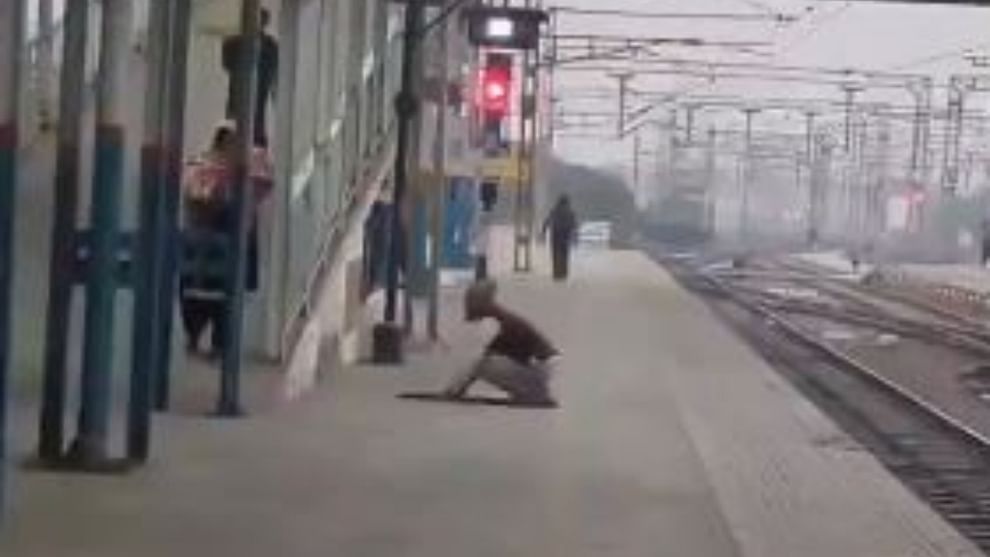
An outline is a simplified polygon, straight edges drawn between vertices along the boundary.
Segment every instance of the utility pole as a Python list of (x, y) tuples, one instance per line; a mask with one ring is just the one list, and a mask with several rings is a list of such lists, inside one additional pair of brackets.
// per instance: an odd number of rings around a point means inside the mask
[(687, 105), (685, 108), (685, 128), (685, 141), (687, 146), (690, 147), (693, 141), (694, 129), (694, 118), (697, 107), (692, 105)]
[(912, 178), (919, 182), (927, 178), (928, 145), (931, 117), (931, 92), (932, 84), (929, 77), (919, 82), (913, 82), (908, 85), (908, 92), (912, 95), (915, 105), (915, 111), (912, 124), (912, 133), (910, 167)]
[[(534, 221), (535, 155), (538, 138), (536, 122), (537, 114), (536, 106), (538, 87), (539, 50), (538, 42), (534, 49), (524, 49), (521, 54), (520, 105), (520, 113), (518, 148), (516, 206), (515, 216), (514, 271), (519, 272), (528, 272), (532, 270), (532, 249)], [(524, 4), (527, 9), (533, 6), (532, 0), (526, 0)]]
[(400, 91), (396, 100), (397, 124), (397, 142), (394, 175), (393, 203), (390, 219), (390, 250), (387, 271), (386, 298), (383, 323), (376, 326), (374, 336), (374, 360), (379, 363), (399, 364), (402, 359), (402, 331), (396, 325), (398, 301), (398, 286), (399, 272), (403, 255), (402, 211), (408, 179), (410, 143), (412, 139), (413, 119), (418, 110), (419, 101), (414, 90), (415, 68), (415, 52), (418, 48), (425, 6), (424, 0), (407, 0), (405, 4), (404, 27), (404, 45), (402, 59)]
[(747, 108), (743, 111), (745, 116), (744, 155), (742, 174), (740, 212), (740, 231), (741, 239), (744, 244), (749, 240), (749, 199), (752, 176), (753, 121), (756, 114), (761, 110), (757, 108)]
[(433, 154), (433, 166), (434, 174), (437, 179), (430, 192), (431, 207), (430, 262), (430, 276), (429, 305), (427, 319), (428, 336), (434, 341), (439, 340), (439, 301), (440, 279), (442, 262), (444, 209), (447, 185), (446, 159), (447, 147), (447, 125), (449, 70), (449, 55), (450, 27), (446, 18), (439, 24), (438, 36), (440, 64), (439, 81), (440, 86), (438, 92), (435, 140)]
[(877, 164), (877, 174), (875, 184), (871, 195), (872, 221), (870, 243), (874, 242), (878, 234), (882, 233), (883, 211), (881, 201), (886, 190), (888, 179), (888, 168), (890, 153), (890, 121), (888, 117), (881, 117), (879, 133), (879, 160)]
[(805, 141), (805, 163), (810, 167), (814, 159), (814, 145), (815, 121), (818, 114), (814, 111), (809, 111), (805, 113), (806, 120)]
[[(795, 191), (800, 197), (803, 187), (804, 177), (803, 168), (806, 160), (806, 156), (801, 150), (796, 150), (794, 158), (794, 177)], [(809, 176), (810, 174), (810, 167), (809, 169)], [(797, 219), (794, 220), (798, 223)]]
[(169, 74), (164, 133), (165, 163), (164, 198), (162, 209), (164, 213), (159, 232), (159, 247), (156, 251), (162, 258), (156, 271), (162, 276), (158, 302), (161, 318), (161, 349), (155, 362), (153, 391), (155, 408), (160, 411), (167, 410), (170, 393), (170, 381), (171, 353), (174, 313), (172, 309), (177, 296), (179, 257), (179, 220), (184, 146), (189, 48), (192, 19), (192, 0), (173, 0), (168, 62)]
[(704, 208), (704, 229), (707, 234), (714, 236), (716, 229), (716, 208), (715, 204), (717, 199), (716, 191), (717, 183), (717, 132), (714, 126), (709, 127), (706, 148), (706, 182)]
[(628, 108), (628, 82), (633, 79), (634, 74), (628, 71), (611, 75), (618, 81), (619, 93), (619, 111), (617, 129), (617, 133), (620, 139), (624, 132), (626, 123)]
[(168, 368), (170, 364), (171, 332), (177, 262), (176, 245), (178, 241), (177, 220), (180, 195), (180, 178), (188, 45), (191, 0), (161, 0), (150, 5), (148, 54), (149, 68), (145, 105), (144, 144), (142, 150), (141, 191), (139, 211), (140, 219), (134, 271), (134, 326), (127, 446), (127, 457), (134, 462), (145, 462), (149, 456), (151, 412), (152, 404), (159, 409), (167, 408), (169, 393)]
[[(805, 115), (806, 121), (804, 163), (807, 167), (808, 194), (807, 233), (807, 243), (813, 246), (817, 241), (817, 231), (816, 214), (817, 209), (816, 190), (816, 183), (817, 179), (815, 167), (816, 162), (815, 129), (815, 121), (818, 114), (814, 111), (807, 111)], [(798, 182), (800, 185), (800, 160), (798, 170)]]
[(127, 63), (132, 29), (133, 0), (103, 0), (99, 72), (96, 101), (95, 162), (90, 214), (90, 227), (87, 244), (88, 254), (86, 265), (86, 301), (81, 394), (77, 436), (70, 451), (70, 458), (74, 465), (85, 470), (103, 469), (108, 461), (107, 446), (109, 434), (116, 296), (119, 283), (118, 266), (120, 231), (120, 207), (124, 177), (127, 81), (128, 73)]
[(635, 132), (633, 136), (633, 182), (632, 186), (634, 199), (638, 199), (641, 190), (640, 185), (641, 181), (640, 176), (640, 160), (641, 142), (639, 133)]
[(144, 136), (141, 154), (141, 166), (139, 206), (139, 227), (134, 258), (134, 296), (132, 344), (133, 348), (128, 411), (127, 452), (129, 458), (139, 461), (146, 460), (149, 452), (152, 392), (152, 376), (157, 359), (157, 351), (163, 349), (156, 334), (161, 316), (157, 302), (158, 289), (162, 287), (155, 268), (156, 252), (155, 238), (160, 219), (160, 208), (164, 186), (164, 149), (162, 142), (164, 137), (167, 67), (170, 20), (174, 0), (158, 0), (150, 5), (148, 24), (148, 68), (146, 82), (144, 113)]
[(558, 61), (558, 53), (559, 41), (557, 36), (558, 22), (558, 13), (556, 9), (550, 8), (550, 14), (549, 33), (551, 37), (547, 66), (548, 70), (547, 74), (548, 100), (549, 98), (548, 117), (546, 123), (548, 142), (551, 149), (555, 146), (556, 126), (555, 118), (556, 94), (557, 89), (555, 76), (556, 68)]
[(64, 31), (58, 112), (56, 164), (54, 183), (54, 203), (48, 284), (49, 290), (46, 317), (43, 392), (39, 430), (38, 456), (41, 461), (49, 465), (57, 464), (63, 458), (64, 442), (64, 416), (66, 408), (68, 384), (67, 360), (75, 277), (64, 271), (76, 267), (75, 237), (80, 190), (80, 176), (83, 106), (84, 99), (86, 58), (89, 24), (89, 4), (85, 2), (68, 2), (63, 21)]
[(21, 63), (24, 46), (26, 0), (8, 0), (0, 4), (0, 525), (4, 523), (6, 492), (6, 471), (8, 467), (8, 408), (10, 377), (13, 289), (14, 245), (14, 224), (18, 167), (20, 101), (22, 88), (22, 74)]
[(219, 417), (236, 417), (243, 414), (240, 399), (240, 381), (243, 359), (243, 331), (248, 233), (248, 228), (254, 203), (253, 198), (253, 184), (250, 175), (250, 164), (254, 147), (254, 118), (257, 90), (257, 65), (260, 49), (260, 0), (243, 0), (241, 18), (241, 38), (236, 69), (233, 76), (238, 93), (234, 100), (234, 114), (237, 123), (233, 202), (234, 214), (231, 248), (228, 252), (226, 275), (226, 320), (223, 338), (220, 390), (216, 411)]
[(663, 186), (662, 181), (664, 165), (663, 162), (665, 131), (662, 121), (658, 119), (654, 121), (656, 128), (656, 147), (654, 161), (654, 173), (655, 177), (654, 198), (654, 204), (658, 204), (660, 200)]
[(413, 53), (412, 63), (413, 79), (410, 89), (418, 102), (418, 109), (412, 117), (412, 128), (408, 149), (408, 172), (411, 179), (407, 186), (402, 208), (405, 219), (402, 228), (406, 247), (404, 263), (405, 287), (403, 301), (403, 331), (407, 337), (413, 334), (415, 323), (414, 293), (419, 294), (422, 287), (428, 282), (429, 274), (419, 256), (419, 251), (423, 246), (419, 244), (423, 212), (429, 212), (429, 197), (427, 189), (431, 186), (423, 180), (423, 140), (424, 121), (422, 108), (423, 82), (425, 74), (424, 46), (427, 39), (425, 31), (425, 7), (423, 19), (417, 29), (417, 46)]
[(959, 181), (959, 169), (961, 141), (965, 124), (964, 110), (967, 87), (958, 76), (953, 76), (950, 81), (948, 92), (948, 98), (943, 155), (943, 170), (941, 180), (941, 188), (943, 192), (955, 191)]
[(847, 153), (851, 151), (853, 139), (853, 121), (852, 121), (856, 95), (864, 90), (861, 86), (850, 83), (845, 83), (841, 87), (845, 94), (845, 103), (844, 107), (845, 113), (844, 138), (844, 148)]
[(854, 197), (856, 204), (855, 214), (857, 223), (856, 230), (857, 236), (855, 244), (857, 251), (861, 251), (866, 239), (869, 222), (869, 192), (870, 188), (869, 171), (866, 157), (869, 138), (869, 119), (865, 113), (860, 118), (857, 140), (854, 147), (855, 175), (856, 192)]
[(666, 189), (671, 193), (675, 188), (677, 184), (678, 146), (677, 134), (678, 120), (678, 113), (677, 109), (671, 109), (669, 114), (668, 135), (667, 134), (668, 146), (667, 180)]
[(56, 70), (54, 57), (55, 39), (55, 25), (53, 9), (53, 0), (37, 0), (38, 33), (38, 81), (39, 127), (44, 131), (48, 131), (53, 124), (54, 116), (53, 112), (54, 86), (56, 78)]
[(528, 71), (530, 53), (526, 51), (521, 54), (520, 88), (519, 103), (519, 122), (517, 148), (517, 169), (514, 244), (514, 272), (529, 272), (530, 267), (526, 251), (531, 240), (526, 234), (526, 221), (528, 217), (528, 211), (526, 206), (527, 194), (524, 190), (526, 183), (524, 176), (526, 169), (525, 159), (528, 155), (526, 105), (527, 101)]
[[(524, 110), (530, 129), (530, 146), (527, 161), (526, 219), (525, 223), (527, 242), (525, 246), (526, 270), (532, 270), (532, 253), (536, 212), (537, 162), (537, 155), (540, 142), (538, 121), (539, 115), (538, 106), (540, 90), (540, 77), (539, 72), (541, 51), (539, 41), (537, 41), (532, 52), (526, 51), (528, 64), (526, 70), (528, 89), (527, 101), (524, 106)], [(534, 6), (532, 0), (526, 0), (526, 8)]]

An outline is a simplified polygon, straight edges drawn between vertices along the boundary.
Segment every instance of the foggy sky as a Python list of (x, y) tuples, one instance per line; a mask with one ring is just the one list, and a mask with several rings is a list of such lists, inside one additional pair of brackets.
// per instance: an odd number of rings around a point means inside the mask
[[(973, 68), (962, 54), (967, 49), (990, 54), (990, 8), (931, 6), (859, 2), (790, 0), (615, 0), (605, 3), (595, 0), (556, 0), (555, 5), (589, 8), (618, 8), (662, 12), (709, 12), (760, 13), (763, 6), (800, 16), (800, 21), (792, 24), (724, 22), (689, 20), (639, 20), (561, 15), (559, 33), (603, 33), (650, 37), (663, 36), (696, 37), (710, 39), (771, 41), (774, 45), (765, 51), (773, 56), (761, 57), (723, 50), (672, 48), (667, 51), (671, 57), (867, 69), (930, 74), (939, 83), (945, 83), (950, 75), (958, 73), (990, 73), (990, 68)], [(826, 97), (840, 100), (844, 97), (837, 88), (750, 81), (729, 81), (706, 84), (699, 79), (642, 76), (635, 79), (633, 87), (644, 90), (676, 90), (690, 85), (694, 94), (738, 94), (750, 97)], [(564, 158), (601, 166), (628, 168), (631, 157), (630, 141), (561, 137), (557, 144), (557, 153)], [(569, 110), (617, 111), (617, 94), (608, 100), (568, 101), (566, 92), (592, 88), (617, 90), (616, 81), (591, 74), (568, 74), (560, 71), (556, 78), (557, 93)], [(878, 100), (907, 103), (909, 99), (902, 93), (871, 91), (861, 97), (863, 101)], [(741, 125), (742, 116), (719, 116), (721, 126)], [(990, 107), (990, 94), (973, 95), (975, 106)]]

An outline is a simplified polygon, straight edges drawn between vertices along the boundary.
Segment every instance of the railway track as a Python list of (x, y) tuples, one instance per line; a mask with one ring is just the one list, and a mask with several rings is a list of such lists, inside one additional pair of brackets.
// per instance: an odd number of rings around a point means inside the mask
[(911, 308), (947, 322), (965, 327), (974, 334), (990, 341), (990, 329), (986, 321), (972, 313), (954, 309), (936, 300), (918, 293), (888, 288), (884, 283), (878, 284), (872, 281), (858, 282), (844, 281), (831, 276), (826, 270), (807, 263), (775, 259), (773, 264), (792, 271), (810, 274), (819, 280), (842, 286), (848, 290)]
[(990, 336), (981, 325), (909, 301), (885, 299), (854, 285), (844, 284), (805, 270), (771, 263), (744, 270), (713, 271), (683, 258), (668, 258), (657, 248), (650, 252), (683, 286), (703, 298), (717, 314), (789, 380), (937, 512), (990, 556), (990, 437), (931, 401), (927, 395), (897, 380), (847, 351), (813, 333), (810, 324), (829, 323), (892, 334), (960, 353), (960, 359), (975, 362), (990, 361)]

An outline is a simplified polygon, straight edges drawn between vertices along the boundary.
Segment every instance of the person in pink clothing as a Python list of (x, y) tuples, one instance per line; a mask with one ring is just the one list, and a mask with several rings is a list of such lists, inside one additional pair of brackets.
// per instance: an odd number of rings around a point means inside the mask
[[(233, 193), (236, 155), (236, 139), (234, 127), (227, 122), (216, 128), (210, 148), (187, 166), (183, 180), (184, 252), (180, 286), (180, 297), (183, 321), (187, 337), (187, 350), (192, 353), (198, 352), (202, 334), (209, 327), (211, 331), (213, 355), (219, 354), (222, 349), (226, 310), (226, 280), (223, 263), (234, 223)], [(251, 292), (258, 288), (258, 243), (256, 225), (257, 208), (272, 189), (272, 166), (267, 149), (255, 148), (251, 162), (251, 183), (253, 190), (254, 209), (249, 229), (246, 288)]]

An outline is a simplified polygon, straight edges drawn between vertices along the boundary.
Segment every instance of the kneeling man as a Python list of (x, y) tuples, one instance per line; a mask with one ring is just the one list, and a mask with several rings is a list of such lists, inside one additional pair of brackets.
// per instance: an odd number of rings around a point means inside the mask
[(475, 322), (490, 318), (498, 322), (499, 332), (488, 345), (484, 353), (472, 368), (455, 377), (445, 391), (446, 396), (453, 398), (463, 398), (473, 383), (481, 379), (507, 393), (513, 403), (530, 406), (557, 406), (550, 392), (550, 379), (551, 371), (560, 352), (528, 321), (496, 303), (496, 284), (490, 281), (482, 281), (474, 284), (466, 291), (464, 303), (466, 320)]

